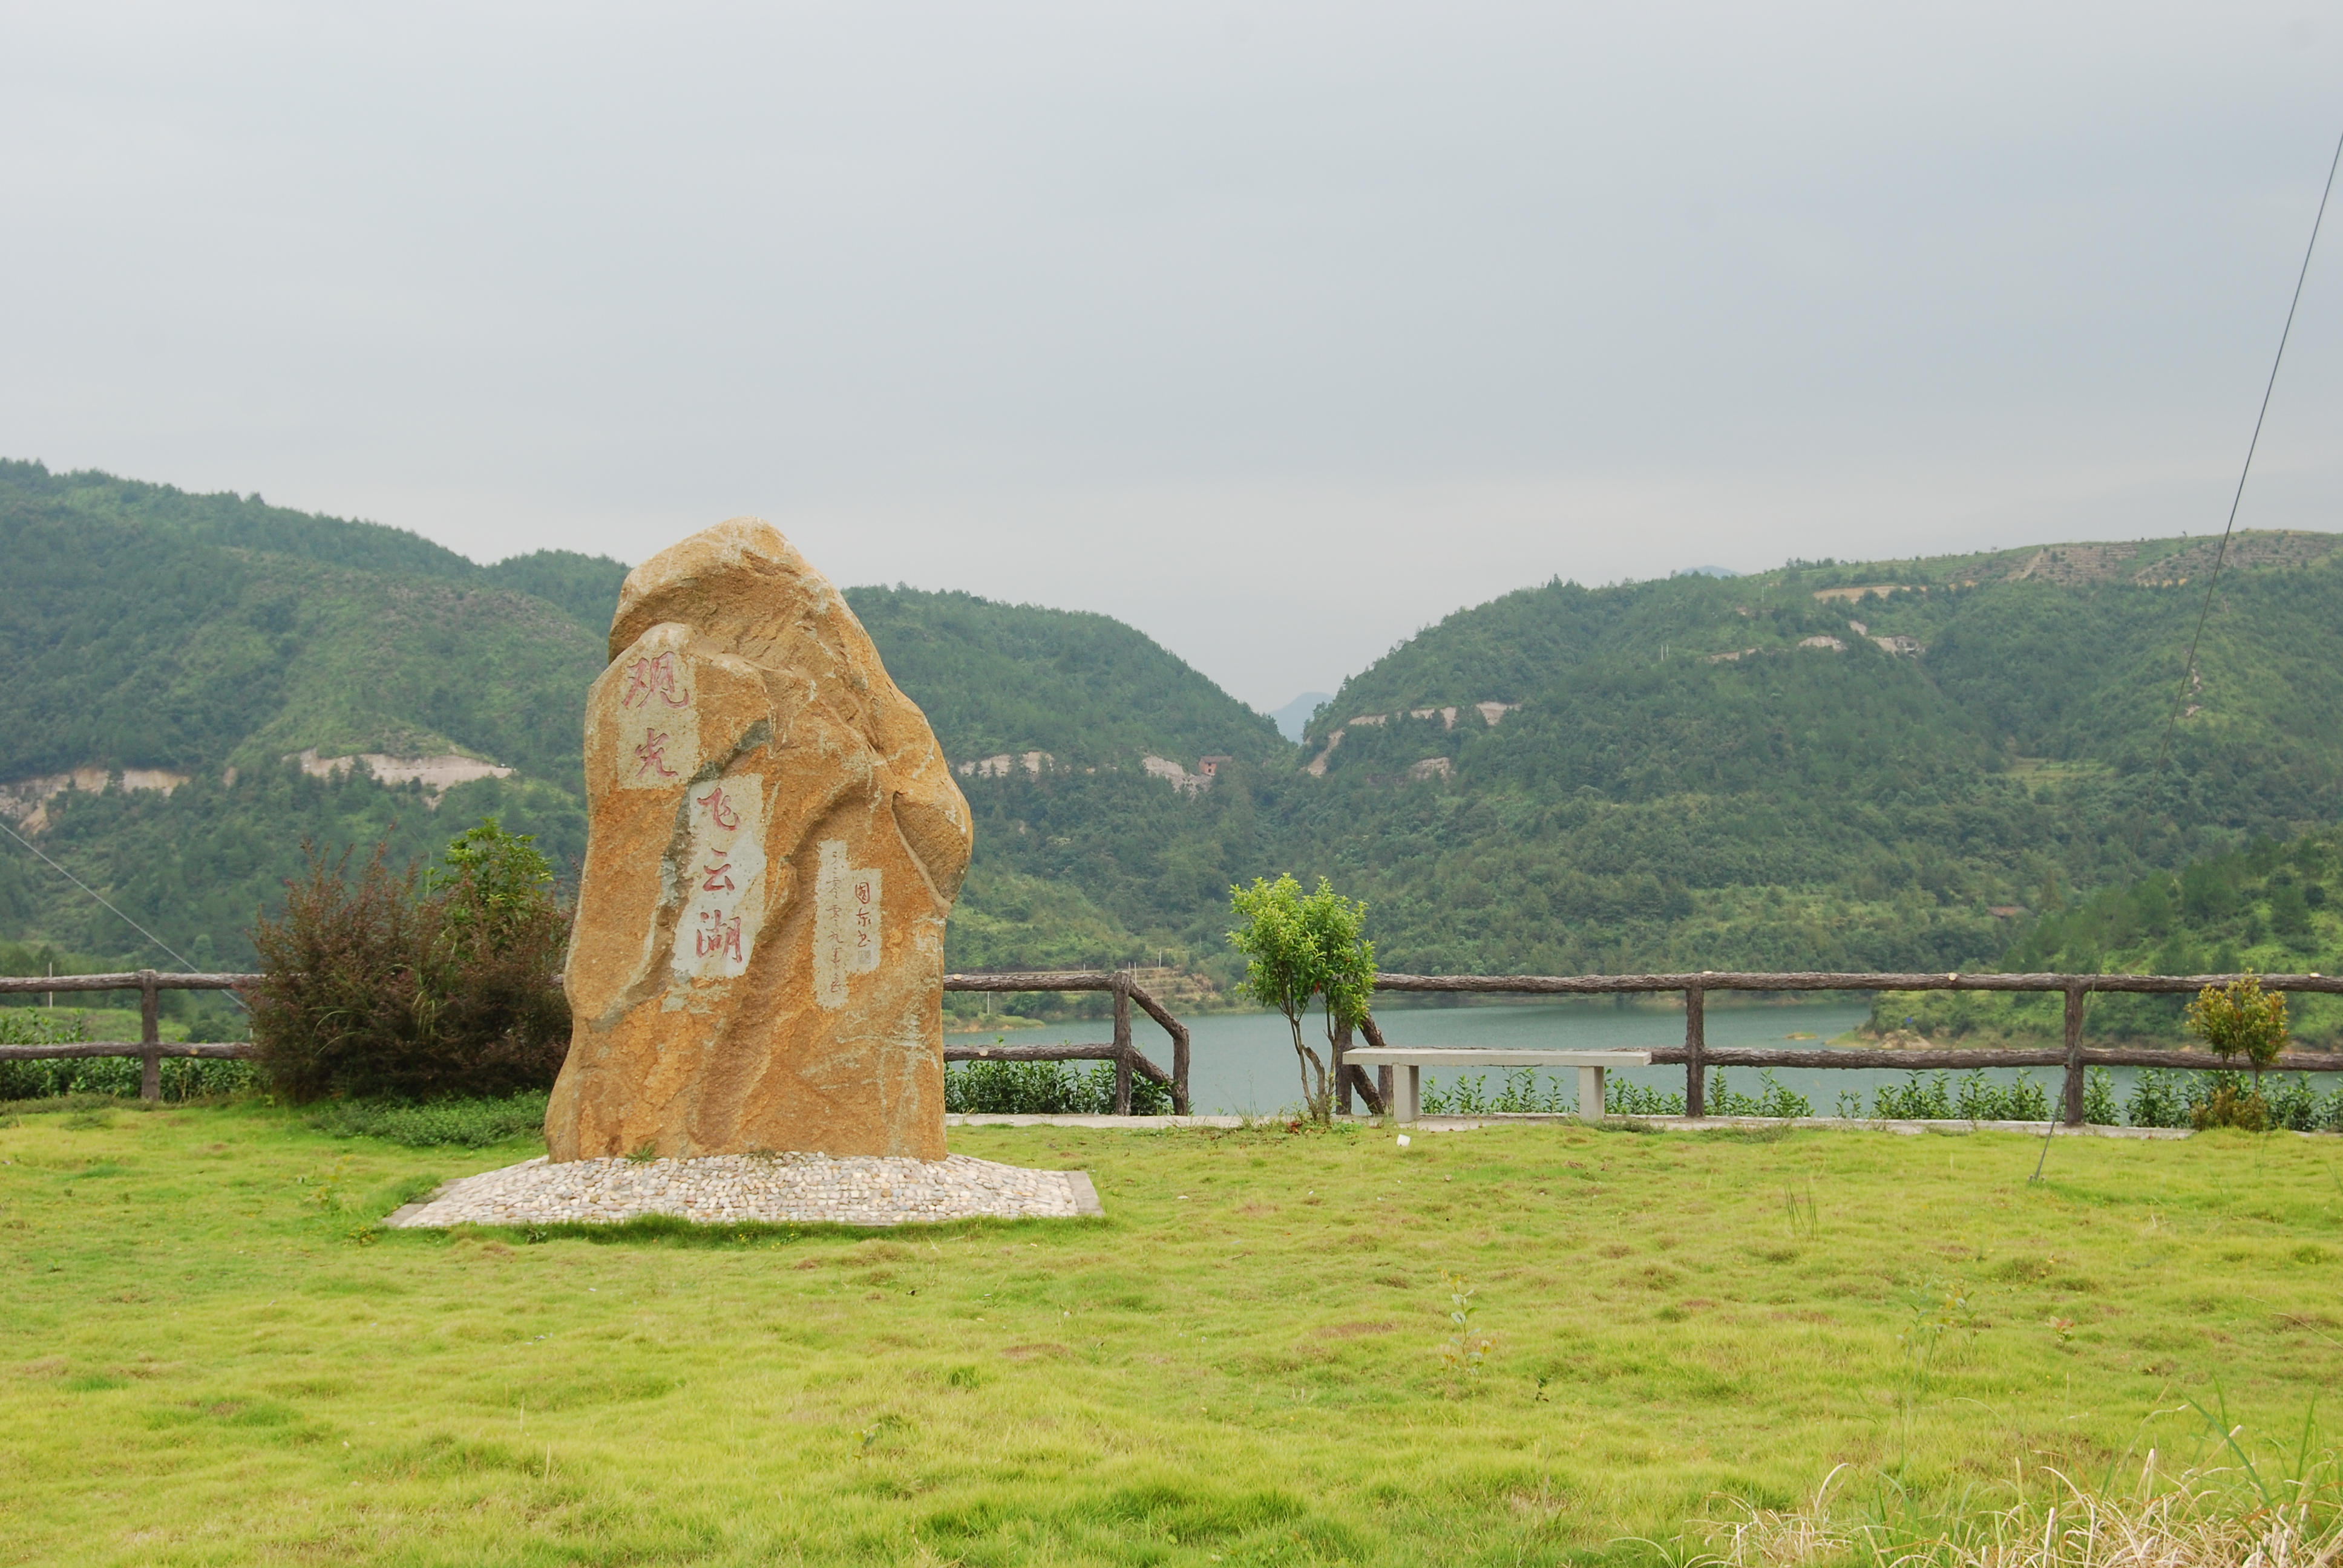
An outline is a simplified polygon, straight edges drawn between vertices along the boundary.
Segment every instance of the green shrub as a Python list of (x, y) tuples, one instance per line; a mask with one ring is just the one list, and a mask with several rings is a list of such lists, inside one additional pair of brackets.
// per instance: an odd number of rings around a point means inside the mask
[(1754, 1097), (1733, 1091), (1725, 1073), (1718, 1071), (1708, 1096), (1708, 1113), (1718, 1116), (1747, 1116), (1785, 1119), (1812, 1117), (1812, 1102), (1805, 1096), (1793, 1092), (1778, 1083), (1770, 1069), (1760, 1072), (1761, 1092)]
[(2143, 1069), (2126, 1108), (2131, 1126), (2173, 1128), (2220, 1125), (2250, 1125), (2255, 1114), (2247, 1107), (2258, 1100), (2262, 1126), (2301, 1131), (2343, 1131), (2343, 1085), (2322, 1097), (2308, 1078), (2299, 1074), (2268, 1082), (2261, 1095), (2253, 1091), (2246, 1074), (2234, 1070), (2198, 1070)]
[(1962, 1078), (1956, 1098), (1956, 1112), (1957, 1119), (1980, 1121), (2046, 1121), (2051, 1118), (2046, 1090), (2033, 1080), (2030, 1072), (2021, 1071), (2010, 1084), (1996, 1086), (1988, 1081), (1983, 1070), (1974, 1070)]
[[(1458, 1078), (1443, 1090), (1434, 1078), (1425, 1077), (1421, 1092), (1421, 1110), (1427, 1114), (1468, 1115), (1514, 1113), (1576, 1114), (1579, 1110), (1575, 1082), (1528, 1069), (1508, 1071), (1496, 1092), (1489, 1092), (1486, 1074)], [(1794, 1118), (1812, 1115), (1810, 1101), (1781, 1086), (1768, 1071), (1761, 1073), (1762, 1092), (1755, 1097), (1735, 1091), (1723, 1073), (1717, 1073), (1709, 1090), (1709, 1114)], [(1684, 1093), (1609, 1077), (1604, 1087), (1604, 1113), (1629, 1116), (1684, 1115), (1686, 1105)]]
[(1917, 1070), (1911, 1072), (1905, 1086), (1883, 1085), (1875, 1091), (1874, 1114), (1880, 1119), (1929, 1121), (1955, 1119), (1948, 1073), (1937, 1072), (1932, 1081), (1925, 1081)]
[(1635, 1083), (1614, 1077), (1607, 1077), (1605, 1086), (1605, 1111), (1607, 1114), (1634, 1116), (1681, 1115), (1685, 1113), (1686, 1099), (1684, 1091), (1667, 1091), (1653, 1086)]
[(310, 1125), (336, 1137), (374, 1137), (412, 1147), (485, 1147), (543, 1131), (548, 1094), (534, 1090), (501, 1099), (450, 1099), (419, 1105), (381, 1101), (338, 1101), (313, 1111), (307, 1118)]
[(1487, 1113), (1494, 1109), (1485, 1092), (1486, 1078), (1485, 1074), (1457, 1080), (1444, 1091), (1436, 1078), (1427, 1075), (1422, 1077), (1419, 1087), (1419, 1111), (1424, 1114), (1457, 1115)]
[(2121, 1124), (2121, 1112), (2116, 1099), (2112, 1076), (2106, 1068), (2093, 1068), (2088, 1070), (2085, 1090), (2085, 1121), (2088, 1125), (2115, 1126)]
[[(1997, 1121), (2047, 1121), (2052, 1117), (2046, 1089), (2025, 1071), (2008, 1085), (1993, 1085), (1981, 1069), (1964, 1075), (1956, 1088), (1948, 1073), (1940, 1071), (1926, 1081), (1918, 1071), (1912, 1072), (1904, 1086), (1885, 1085), (1875, 1091), (1875, 1116), (1893, 1120)], [(2114, 1116), (2111, 1081), (2105, 1089), (2107, 1115)], [(2087, 1089), (2087, 1116), (2090, 1104)]]
[(2158, 1128), (2177, 1128), (2189, 1125), (2189, 1105), (2177, 1071), (2152, 1068), (2141, 1070), (2126, 1107), (2127, 1121), (2134, 1127)]
[(2289, 1079), (2272, 1081), (2266, 1092), (2270, 1119), (2275, 1126), (2298, 1131), (2343, 1131), (2343, 1083), (2322, 1098), (2308, 1078), (2297, 1073)]
[[(948, 1066), (946, 1072), (945, 1109), (954, 1114), (1112, 1114), (1115, 1108), (1115, 1070), (1112, 1062), (1097, 1062), (1082, 1072), (1063, 1062), (980, 1061)], [(1172, 1106), (1170, 1090), (1134, 1071), (1131, 1087), (1131, 1114), (1150, 1116), (1172, 1114)]]
[(2231, 1127), (2252, 1133), (2269, 1131), (2271, 1122), (2268, 1105), (2258, 1090), (2242, 1090), (2235, 1084), (2217, 1085), (2207, 1099), (2192, 1105), (2190, 1125), (2197, 1131), (2217, 1127)]
[[(1576, 1089), (1530, 1068), (1506, 1072), (1501, 1088), (1493, 1095), (1487, 1091), (1487, 1074), (1459, 1078), (1444, 1091), (1434, 1077), (1426, 1076), (1422, 1081), (1420, 1110), (1428, 1114), (1473, 1115), (1498, 1113), (1534, 1113), (1569, 1114), (1577, 1111)], [(1606, 1111), (1613, 1097), (1606, 1085)]]
[[(108, 1059), (75, 1059), (58, 1060), (0, 1060), (0, 1101), (30, 1100), (73, 1092), (85, 1070), (109, 1064)], [(85, 1014), (77, 1010), (61, 1014), (47, 1009), (0, 1008), (0, 1044), (37, 1045), (82, 1042), (90, 1039)], [(85, 1088), (83, 1092), (108, 1092), (103, 1089)], [(134, 1063), (133, 1093), (136, 1087)]]
[(261, 1073), (277, 1091), (297, 1103), (327, 1098), (425, 1102), (451, 1098), (502, 1098), (550, 1086), (567, 1052), (571, 1017), (558, 979), (568, 939), (568, 915), (552, 896), (550, 866), (527, 836), (508, 834), (490, 818), (449, 844), (444, 870), (392, 872), (379, 847), (353, 883), (347, 877), (348, 856), (334, 866), (312, 848), (306, 879), (288, 883), (283, 918), (259, 921), (252, 935), (266, 976), (254, 994), (253, 1036)]

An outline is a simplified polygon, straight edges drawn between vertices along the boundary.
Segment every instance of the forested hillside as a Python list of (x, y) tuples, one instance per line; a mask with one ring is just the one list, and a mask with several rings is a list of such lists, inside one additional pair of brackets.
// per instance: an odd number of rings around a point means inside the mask
[(539, 556), (487, 569), (402, 530), (294, 513), (232, 497), (202, 497), (91, 475), (49, 476), (35, 464), (0, 464), (0, 538), (11, 566), (10, 591), (0, 601), (0, 643), (16, 677), (0, 689), (0, 724), (7, 736), (0, 781), (82, 768), (215, 773), (271, 765), (291, 751), (467, 754), (577, 789), (584, 686), (604, 665), (603, 632), (557, 603), (506, 584), (515, 578), (558, 589), (596, 573), (608, 579), (614, 604), (619, 564)]
[[(2003, 957), (2006, 969), (2075, 973), (2343, 972), (2343, 833), (2328, 829), (2286, 841), (2261, 838), (2237, 849), (2210, 855), (2045, 910)], [(1876, 1023), (1945, 1037), (2056, 1032), (2061, 1026), (2062, 998), (1966, 992), (1885, 996), (1874, 1012)], [(2109, 994), (2091, 996), (2085, 1015), (2085, 1031), (2093, 1037), (2177, 1036), (2188, 996)], [(2328, 1050), (2343, 1035), (2343, 998), (2298, 993), (2288, 1000), (2295, 1036)]]
[[(493, 811), (569, 859), (584, 849), (578, 739), (585, 686), (603, 666), (602, 636), (623, 566), (554, 551), (484, 568), (404, 530), (269, 508), (256, 497), (202, 496), (91, 473), (52, 475), (36, 464), (0, 463), (0, 546), (12, 568), (0, 600), (0, 652), (15, 674), (0, 697), (0, 804), (12, 824), (197, 964), (249, 962), (244, 933), (258, 909), (298, 867), (304, 839), (334, 848), (387, 842), (402, 862), (436, 847), (456, 825)], [(40, 940), (65, 950), (166, 962), (123, 924), (12, 843), (0, 855), (0, 937)], [(420, 780), (386, 788), (359, 765), (318, 778), (288, 759), (307, 749), (327, 759), (367, 753), (458, 759), (510, 772), (454, 784), (437, 803)]]
[[(978, 852), (949, 940), (963, 967), (1168, 960), (1223, 969), (1228, 884), (1289, 868), (1367, 897), (1384, 962), (1419, 970), (1552, 971), (1646, 967), (1978, 967), (2098, 890), (2343, 821), (2343, 568), (2332, 535), (2242, 535), (2207, 623), (2198, 677), (2157, 768), (2211, 554), (2207, 540), (2063, 546), (1934, 560), (1792, 566), (1738, 579), (1701, 576), (1594, 589), (1555, 581), (1456, 613), (1348, 680), (1298, 747), (1162, 648), (1109, 618), (900, 588), (847, 590), (899, 683), (927, 711), (976, 811)], [(16, 570), (0, 609), (0, 650), (10, 661), (0, 808), (39, 844), (199, 962), (247, 962), (244, 930), (312, 841), (419, 856), (490, 810), (571, 863), (583, 849), (578, 719), (625, 567), (556, 551), (483, 567), (404, 531), (106, 477), (0, 464), (0, 539)], [(0, 856), (0, 938), (137, 958), (131, 933), (12, 844)], [(480, 778), (382, 783), (362, 763), (320, 778), (303, 754), (452, 759)]]
[(2236, 543), (2165, 766), (2156, 769), (2211, 558), (2206, 540), (2054, 547), (1927, 561), (1802, 564), (1740, 579), (1687, 577), (1594, 590), (1556, 582), (1455, 614), (1351, 679), (1309, 730), (1305, 770), (1240, 767), (1207, 798), (1183, 802), (1092, 779), (990, 781), (970, 790), (1001, 855), (1031, 875), (1077, 880), (1119, 922), (1209, 950), (1220, 919), (1206, 891), (1266, 865), (1328, 874), (1376, 904), (1372, 922), (1390, 964), (1426, 970), (1549, 972), (1644, 967), (1975, 967), (1999, 955), (2037, 910), (2192, 856), (2343, 820), (2343, 569), (2331, 535), (2244, 535)]
[[(385, 843), (399, 863), (428, 854), (454, 830), (488, 812), (538, 838), (560, 865), (582, 858), (585, 828), (578, 750), (585, 689), (606, 662), (606, 634), (626, 566), (553, 550), (482, 567), (409, 532), (89, 473), (53, 474), (35, 463), (0, 463), (0, 545), (15, 569), (0, 610), (0, 652), (17, 674), (0, 699), (0, 812), (194, 962), (245, 964), (251, 918), (297, 868), (304, 840), (334, 849)], [(899, 679), (928, 709), (948, 756), (970, 767), (1005, 752), (1053, 774), (1090, 769), (1172, 795), (1144, 770), (1150, 754), (1192, 771), (1208, 753), (1282, 764), (1292, 752), (1272, 726), (1134, 629), (1101, 616), (995, 604), (969, 596), (878, 588), (849, 590)], [(956, 962), (1091, 962), (1139, 954), (1149, 941), (1101, 911), (1077, 879), (1034, 879), (980, 853), (953, 936)], [(0, 856), (0, 940), (29, 940), (57, 951), (159, 961), (126, 927), (11, 843)], [(422, 779), (385, 786), (357, 763), (323, 777), (297, 761), (304, 751), (318, 757), (458, 758), (510, 771), (433, 789)]]

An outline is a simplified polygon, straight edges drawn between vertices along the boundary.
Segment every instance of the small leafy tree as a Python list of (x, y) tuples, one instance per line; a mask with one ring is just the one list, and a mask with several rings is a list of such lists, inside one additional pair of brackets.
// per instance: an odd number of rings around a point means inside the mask
[[(1338, 894), (1322, 876), (1315, 891), (1306, 894), (1289, 872), (1272, 883), (1257, 877), (1251, 888), (1231, 887), (1232, 910), (1243, 924), (1227, 936), (1247, 960), (1246, 990), (1258, 1001), (1282, 1013), (1290, 1025), (1308, 1114), (1321, 1121), (1331, 1120), (1333, 1093), (1329, 1071), (1335, 1040), (1363, 1024), (1368, 1015), (1374, 974), (1373, 946), (1363, 932), (1366, 905)], [(1314, 997), (1322, 1002), (1327, 1050), (1323, 1058), (1305, 1041), (1303, 1023)]]
[(2207, 985), (2185, 1012), (2189, 1028), (2225, 1062), (2241, 1053), (2247, 1057), (2254, 1077), (2249, 1096), (2241, 1102), (2231, 1090), (2221, 1090), (2197, 1119), (2207, 1125), (2237, 1125), (2258, 1131), (2268, 1123), (2267, 1106), (2260, 1091), (2261, 1074), (2287, 1047), (2290, 1040), (2287, 1004), (2282, 993), (2262, 991), (2258, 976), (2249, 972), (2226, 988)]
[(470, 955), (501, 954), (530, 940), (550, 903), (554, 876), (550, 860), (535, 847), (534, 837), (504, 831), (498, 818), (491, 816), (452, 839), (442, 856), (444, 869), (431, 868), (425, 874), (425, 891), (441, 901), (441, 935), (447, 941)]

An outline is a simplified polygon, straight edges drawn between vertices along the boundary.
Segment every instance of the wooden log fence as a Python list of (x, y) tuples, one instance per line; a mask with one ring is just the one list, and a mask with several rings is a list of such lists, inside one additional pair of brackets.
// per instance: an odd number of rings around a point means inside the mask
[[(2239, 973), (2184, 976), (2127, 974), (1783, 972), (1701, 971), (1694, 973), (1597, 976), (1431, 976), (1379, 972), (1374, 989), (1395, 993), (1553, 996), (1682, 992), (1686, 1009), (1684, 1047), (1652, 1049), (1653, 1064), (1681, 1064), (1686, 1069), (1686, 1116), (1705, 1115), (1705, 1076), (1708, 1067), (1885, 1068), (1895, 1070), (2046, 1066), (2063, 1068), (2062, 1120), (2068, 1125), (2083, 1124), (2087, 1069), (2119, 1065), (2210, 1070), (2237, 1065), (2205, 1052), (2151, 1047), (2086, 1048), (2081, 1044), (2085, 1009), (2092, 993), (2189, 994), (2246, 978)], [(1712, 991), (1907, 991), (2062, 992), (2064, 999), (2064, 1042), (2060, 1049), (1797, 1050), (1708, 1047), (1705, 1040), (1705, 1000)], [(2343, 978), (2312, 973), (2256, 976), (2268, 991), (2343, 994)], [(2276, 1070), (2343, 1071), (2343, 1052), (2288, 1050), (2273, 1064)]]
[[(1069, 971), (1014, 971), (947, 974), (942, 981), (945, 991), (1008, 993), (1108, 991), (1112, 994), (1112, 1041), (1106, 1045), (1006, 1046), (980, 1047), (946, 1045), (946, 1061), (1011, 1060), (1112, 1060), (1116, 1068), (1115, 1114), (1131, 1115), (1132, 1075), (1135, 1071), (1171, 1091), (1174, 1114), (1190, 1115), (1189, 1078), (1191, 1042), (1190, 1030), (1126, 971), (1076, 970)], [(1132, 1010), (1134, 1004), (1164, 1030), (1172, 1040), (1172, 1068), (1167, 1074), (1133, 1044)]]
[[(1651, 1050), (1652, 1062), (1686, 1068), (1686, 1115), (1705, 1114), (1705, 1074), (1709, 1067), (1917, 1070), (2054, 1066), (2063, 1069), (2062, 1118), (2071, 1126), (2082, 1123), (2087, 1070), (2097, 1065), (2211, 1070), (2233, 1065), (2206, 1052), (2151, 1047), (2084, 1047), (2081, 1031), (2088, 996), (2099, 993), (2189, 994), (2246, 978), (2239, 974), (2194, 975), (1700, 971), (1605, 976), (1434, 976), (1379, 972), (1377, 992), (1515, 996), (1683, 993), (1685, 1006), (1685, 1044)], [(1705, 1001), (1710, 991), (1907, 991), (2060, 992), (2064, 998), (2064, 1041), (2058, 1049), (1801, 1050), (1708, 1047), (1705, 1040)], [(1108, 991), (1113, 999), (1111, 1043), (945, 1048), (946, 1061), (1111, 1060), (1116, 1064), (1116, 1113), (1129, 1115), (1134, 1072), (1170, 1090), (1176, 1114), (1189, 1114), (1190, 1030), (1126, 971), (1065, 970), (948, 974), (945, 991), (1004, 993)], [(176, 973), (146, 970), (94, 975), (0, 977), (0, 994), (136, 991), (142, 1000), (140, 1041), (0, 1046), (0, 1060), (135, 1056), (142, 1059), (141, 1098), (158, 1100), (163, 1058), (235, 1059), (249, 1053), (243, 1043), (169, 1043), (159, 1039), (159, 993), (165, 990), (249, 990), (266, 978), (253, 973)], [(1336, 1044), (1331, 1071), (1343, 1109), (1355, 1089), (1377, 1112), (1392, 1104), (1391, 1069), (1383, 1069), (1377, 1084), (1342, 1057), (1347, 1033)], [(1167, 1074), (1131, 1040), (1134, 1005), (1161, 1027), (1172, 1041), (1172, 1067)], [(2258, 975), (2266, 991), (2343, 994), (2343, 977), (2311, 973)], [(2343, 1052), (2288, 1050), (2273, 1064), (2276, 1070), (2343, 1071)], [(1363, 1026), (1371, 1046), (1387, 1046), (1375, 1019)]]
[[(1111, 1060), (1116, 1065), (1116, 1113), (1130, 1115), (1134, 1071), (1170, 1090), (1176, 1114), (1189, 1114), (1189, 1030), (1124, 971), (1021, 971), (992, 974), (954, 974), (944, 977), (944, 990), (978, 992), (1110, 991), (1113, 996), (1112, 1042), (1103, 1045), (1021, 1046), (990, 1048), (946, 1046), (946, 1061)], [(238, 990), (255, 987), (266, 978), (257, 973), (175, 973), (144, 970), (75, 976), (0, 977), (0, 994), (136, 991), (141, 997), (142, 1039), (136, 1042), (79, 1042), (45, 1045), (0, 1045), (0, 1060), (78, 1059), (134, 1056), (143, 1059), (141, 1098), (150, 1101), (160, 1098), (160, 1060), (166, 1057), (234, 1059), (249, 1054), (247, 1045), (165, 1042), (159, 1037), (159, 992), (166, 990)], [(1134, 1004), (1163, 1028), (1172, 1041), (1172, 1069), (1168, 1074), (1133, 1044), (1131, 1010)]]
[(159, 1036), (159, 993), (166, 990), (236, 990), (256, 985), (264, 976), (246, 973), (173, 973), (149, 970), (75, 976), (0, 977), (0, 994), (115, 991), (139, 992), (142, 1030), (139, 1042), (79, 1042), (46, 1045), (0, 1045), (0, 1060), (77, 1059), (135, 1056), (142, 1059), (141, 1098), (151, 1102), (160, 1099), (160, 1061), (164, 1058), (233, 1059), (246, 1055), (249, 1048), (234, 1042), (225, 1044), (164, 1042)]

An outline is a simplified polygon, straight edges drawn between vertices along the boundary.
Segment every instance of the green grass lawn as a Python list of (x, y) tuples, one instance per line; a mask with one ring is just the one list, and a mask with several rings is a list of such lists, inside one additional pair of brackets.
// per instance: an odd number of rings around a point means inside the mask
[[(2182, 1460), (2207, 1452), (2207, 1410), (2223, 1409), (2247, 1444), (2294, 1440), (2317, 1393), (2343, 1384), (2343, 1142), (2217, 1132), (2185, 1141), (2059, 1140), (2036, 1186), (2037, 1141), (2008, 1136), (1646, 1134), (1544, 1124), (1453, 1134), (1330, 1133), (958, 1130), (958, 1151), (1094, 1173), (1106, 1220), (954, 1225), (877, 1237), (815, 1231), (581, 1237), (383, 1232), (364, 1223), (447, 1177), (511, 1162), (534, 1150), (427, 1151), (320, 1135), (284, 1111), (242, 1106), (0, 1115), (0, 1562), (113, 1563), (1481, 1563), (1655, 1559), (1722, 1495), (1786, 1504), (1844, 1462), (1929, 1497), (1985, 1493), (2022, 1462), (2129, 1479), (2150, 1443)], [(1488, 1354), (1478, 1374), (1443, 1365), (1451, 1302), (1443, 1269), (1466, 1278)]]

